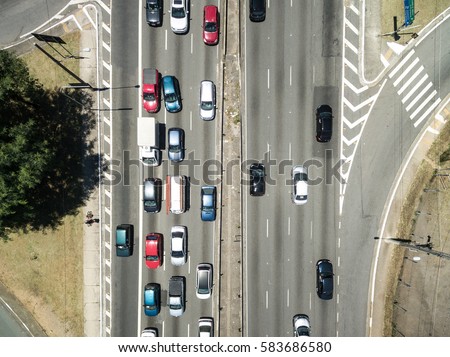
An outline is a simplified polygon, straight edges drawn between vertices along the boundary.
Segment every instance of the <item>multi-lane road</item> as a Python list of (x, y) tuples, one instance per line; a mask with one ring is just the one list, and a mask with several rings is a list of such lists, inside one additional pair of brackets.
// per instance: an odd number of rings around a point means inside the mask
[[(220, 115), (212, 122), (200, 120), (198, 107), (200, 82), (206, 79), (217, 83), (220, 46), (208, 47), (203, 44), (202, 31), (203, 3), (192, 2), (190, 8), (190, 31), (185, 35), (176, 35), (171, 31), (169, 17), (169, 2), (165, 1), (163, 26), (159, 28), (150, 28), (145, 21), (145, 11), (141, 3), (137, 2), (132, 6), (128, 3), (116, 2), (112, 16), (112, 39), (113, 87), (125, 87), (116, 91), (112, 99), (115, 107), (133, 109), (118, 112), (114, 115), (113, 135), (115, 144), (112, 158), (121, 161), (117, 168), (123, 173), (121, 182), (113, 186), (112, 193), (114, 198), (113, 223), (134, 223), (137, 242), (134, 256), (126, 259), (121, 258), (113, 259), (114, 284), (112, 294), (114, 298), (113, 336), (135, 336), (140, 334), (141, 329), (150, 326), (158, 328), (161, 336), (197, 336), (198, 318), (202, 316), (213, 316), (215, 310), (214, 299), (200, 300), (195, 295), (195, 271), (197, 264), (205, 262), (215, 265), (214, 248), (217, 244), (215, 222), (202, 222), (200, 218), (200, 185), (218, 183), (214, 176), (208, 177), (205, 170), (215, 168), (214, 162), (205, 167), (206, 160), (216, 160), (216, 133), (220, 120)], [(168, 129), (172, 127), (179, 127), (185, 130), (186, 160), (176, 165), (168, 161), (167, 150), (163, 150), (163, 164), (157, 168), (144, 167), (138, 162), (137, 121), (138, 116), (153, 116)], [(148, 214), (143, 212), (142, 193), (142, 183), (145, 178), (157, 177), (166, 182), (166, 175), (185, 174), (190, 180), (187, 212), (180, 215), (166, 214), (166, 199), (159, 214)], [(163, 76), (174, 75), (179, 81), (182, 99), (182, 111), (175, 114), (167, 113), (162, 102), (161, 109), (157, 114), (151, 115), (143, 110), (140, 90), (132, 87), (141, 83), (142, 69), (147, 67), (157, 68)], [(167, 300), (169, 278), (175, 275), (186, 276), (187, 294), (186, 311), (182, 317), (176, 318), (169, 315)], [(183, 267), (173, 267), (170, 262), (170, 230), (173, 225), (185, 225), (188, 230), (188, 261)], [(145, 235), (151, 232), (163, 233), (165, 257), (163, 266), (153, 271), (147, 268), (143, 259)], [(145, 317), (143, 310), (143, 288), (149, 282), (161, 283), (161, 313), (156, 317)]]
[[(271, 1), (265, 23), (252, 23), (245, 18), (245, 123), (244, 146), (246, 150), (245, 159), (265, 162), (267, 181), (266, 195), (262, 197), (249, 197), (247, 188), (244, 197), (246, 250), (245, 255), (246, 267), (244, 291), (246, 307), (245, 325), (248, 336), (292, 336), (292, 317), (298, 313), (305, 313), (310, 316), (315, 336), (331, 336), (335, 335), (336, 300), (322, 301), (317, 297), (315, 289), (315, 265), (318, 259), (326, 258), (336, 262), (336, 204), (337, 200), (336, 181), (325, 183), (325, 160), (334, 161), (338, 156), (338, 136), (336, 130), (330, 143), (317, 143), (315, 136), (315, 108), (321, 104), (329, 104), (337, 111), (339, 107), (340, 48), (342, 9), (338, 4), (329, 5), (322, 1), (304, 2), (287, 1), (276, 3)], [(291, 200), (292, 184), (290, 180), (293, 165), (304, 165), (309, 168), (310, 184), (307, 203), (302, 206), (295, 206)]]

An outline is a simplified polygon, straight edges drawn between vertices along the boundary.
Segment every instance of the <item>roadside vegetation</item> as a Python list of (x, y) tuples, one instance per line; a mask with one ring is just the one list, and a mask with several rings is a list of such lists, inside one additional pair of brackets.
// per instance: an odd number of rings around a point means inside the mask
[[(96, 184), (96, 179), (97, 155), (93, 151), (93, 143), (85, 140), (96, 124), (93, 112), (84, 109), (91, 107), (92, 99), (90, 94), (80, 90), (65, 90), (61, 88), (74, 80), (39, 50), (35, 49), (29, 53), (19, 57), (4, 51), (0, 51), (0, 193), (0, 255), (2, 262), (0, 266), (0, 278), (5, 285), (35, 317), (49, 336), (83, 336), (83, 218), (79, 213)], [(72, 53), (79, 53), (79, 33), (73, 33), (65, 36), (66, 46)], [(77, 75), (79, 71), (79, 59), (62, 59), (63, 64)], [(60, 56), (48, 46), (40, 45), (60, 61)]]

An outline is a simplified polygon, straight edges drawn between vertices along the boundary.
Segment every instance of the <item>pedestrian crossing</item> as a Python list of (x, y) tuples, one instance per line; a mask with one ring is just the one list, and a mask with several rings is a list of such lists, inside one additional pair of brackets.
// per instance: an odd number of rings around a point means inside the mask
[(401, 97), (401, 101), (410, 119), (413, 123), (414, 127), (418, 126), (431, 115), (433, 111), (437, 108), (441, 101), (436, 90), (423, 65), (420, 64), (420, 60), (416, 55), (414, 50), (411, 50), (389, 74), (389, 78), (393, 80), (393, 85)]

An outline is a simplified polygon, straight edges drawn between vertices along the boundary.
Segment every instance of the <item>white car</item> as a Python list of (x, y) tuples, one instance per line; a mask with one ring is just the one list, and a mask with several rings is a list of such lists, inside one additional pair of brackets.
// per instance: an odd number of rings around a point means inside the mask
[(298, 314), (293, 317), (294, 338), (295, 337), (310, 336), (311, 330), (310, 321), (308, 316), (304, 314)]
[(201, 119), (206, 120), (212, 120), (215, 118), (216, 104), (216, 91), (215, 86), (213, 82), (208, 80), (201, 81), (200, 90), (200, 100), (199, 104), (200, 108), (200, 115)]
[(189, 22), (189, 0), (171, 0), (170, 19), (171, 28), (173, 32), (179, 34), (183, 34), (188, 32)]
[(212, 317), (200, 317), (198, 321), (198, 337), (214, 337), (214, 321)]
[(187, 228), (184, 226), (173, 226), (171, 230), (171, 251), (170, 249), (171, 263), (175, 266), (180, 266), (184, 265), (187, 259), (186, 244), (187, 246)]
[(141, 337), (158, 337), (158, 328), (148, 327), (144, 329), (141, 334)]
[(307, 184), (308, 178), (307, 169), (304, 167), (299, 165), (293, 167), (292, 172), (293, 187), (292, 198), (293, 203), (297, 205), (302, 205), (307, 202), (308, 190), (308, 182)]

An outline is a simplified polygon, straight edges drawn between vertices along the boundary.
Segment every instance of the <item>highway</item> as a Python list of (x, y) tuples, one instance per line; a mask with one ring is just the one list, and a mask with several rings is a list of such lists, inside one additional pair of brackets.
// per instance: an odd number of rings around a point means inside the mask
[[(314, 336), (334, 336), (336, 320), (336, 297), (330, 301), (322, 301), (317, 297), (315, 289), (315, 265), (318, 259), (328, 258), (336, 265), (336, 215), (338, 183), (335, 179), (326, 181), (326, 166), (338, 159), (338, 131), (334, 132), (331, 143), (317, 143), (315, 137), (315, 108), (321, 104), (330, 104), (336, 112), (334, 126), (338, 127), (340, 52), (342, 10), (339, 4), (327, 5), (325, 1), (301, 3), (293, 1), (272, 2), (268, 8), (266, 20), (262, 23), (252, 23), (245, 17), (245, 122), (244, 145), (246, 149), (245, 160), (265, 161), (267, 178), (266, 196), (262, 197), (250, 197), (246, 186), (244, 198), (244, 234), (246, 241), (244, 285), (246, 312), (244, 323), (245, 334), (249, 336), (293, 336), (292, 318), (295, 314), (304, 313), (310, 315)], [(306, 165), (309, 169), (309, 183), (308, 202), (302, 206), (295, 206), (291, 200), (292, 185), (290, 181), (291, 170), (294, 165)], [(335, 295), (340, 293), (336, 288)]]
[[(204, 184), (217, 184), (216, 176), (207, 177), (206, 168), (217, 175), (221, 173), (216, 168), (216, 129), (219, 122), (218, 116), (214, 121), (206, 122), (200, 120), (198, 106), (200, 82), (205, 79), (217, 82), (219, 46), (208, 47), (203, 44), (201, 28), (203, 4), (192, 2), (190, 9), (190, 32), (185, 35), (176, 35), (170, 30), (169, 15), (169, 1), (164, 2), (164, 18), (162, 28), (150, 28), (145, 21), (144, 5), (142, 1), (134, 6), (116, 1), (112, 18), (112, 37), (113, 87), (125, 87), (116, 91), (113, 100), (116, 108), (133, 108), (115, 113), (113, 130), (114, 142), (113, 159), (120, 160), (119, 170), (123, 173), (120, 183), (113, 186), (114, 207), (113, 214), (114, 225), (122, 223), (131, 223), (135, 225), (135, 237), (140, 239), (136, 244), (134, 255), (130, 258), (113, 260), (113, 274), (115, 282), (112, 293), (114, 297), (113, 336), (138, 336), (144, 327), (158, 327), (160, 336), (197, 336), (197, 321), (200, 316), (212, 316), (214, 293), (212, 299), (201, 301), (195, 297), (195, 271), (197, 263), (208, 262), (214, 264), (214, 248), (216, 241), (214, 222), (201, 222), (200, 217), (200, 186)], [(168, 163), (166, 149), (163, 154), (163, 164), (157, 168), (142, 167), (138, 161), (137, 133), (136, 118), (140, 116), (151, 116), (143, 108), (139, 89), (131, 88), (140, 83), (142, 70), (146, 67), (155, 67), (163, 75), (174, 75), (180, 82), (183, 110), (175, 114), (167, 113), (162, 102), (161, 109), (155, 116), (160, 123), (164, 123), (167, 131), (171, 126), (185, 129), (186, 160), (179, 164)], [(164, 199), (161, 212), (155, 215), (143, 213), (142, 196), (142, 183), (146, 177), (159, 177), (165, 182), (166, 175), (179, 174), (190, 177), (189, 210), (181, 215), (166, 214), (166, 203)], [(186, 276), (187, 294), (186, 311), (182, 317), (176, 318), (170, 316), (166, 305), (169, 278), (174, 275)], [(172, 267), (170, 261), (170, 228), (174, 225), (184, 225), (188, 227), (188, 261), (183, 267)], [(151, 232), (158, 232), (164, 234), (165, 263), (155, 271), (150, 271), (143, 260), (145, 235)], [(161, 283), (161, 313), (156, 317), (146, 317), (143, 312), (143, 287), (150, 282)], [(208, 165), (202, 165), (209, 159)]]

